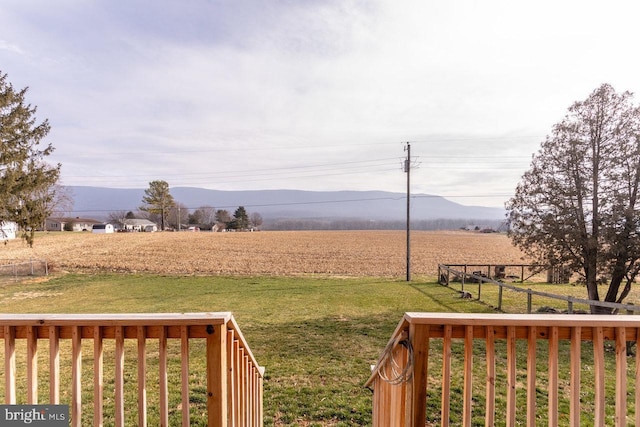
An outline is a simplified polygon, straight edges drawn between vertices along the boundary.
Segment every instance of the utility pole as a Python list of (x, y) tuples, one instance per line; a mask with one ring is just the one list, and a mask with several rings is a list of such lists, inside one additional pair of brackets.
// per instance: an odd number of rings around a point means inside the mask
[(406, 220), (406, 281), (411, 281), (411, 268), (410, 245), (410, 180), (411, 158), (410, 143), (407, 142), (405, 149), (407, 155), (404, 166), (404, 171), (407, 175), (407, 179)]

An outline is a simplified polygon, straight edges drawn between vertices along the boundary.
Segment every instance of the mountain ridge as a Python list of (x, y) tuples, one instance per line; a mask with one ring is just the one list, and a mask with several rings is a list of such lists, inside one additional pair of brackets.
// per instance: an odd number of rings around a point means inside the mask
[[(225, 209), (232, 213), (239, 206), (244, 206), (248, 212), (258, 212), (265, 220), (292, 219), (357, 219), (379, 221), (396, 221), (406, 218), (406, 194), (383, 191), (355, 191), (349, 190), (335, 191), (279, 190), (244, 190), (238, 191), (216, 190), (193, 187), (175, 187), (170, 189), (174, 200), (190, 209), (196, 209), (202, 206), (211, 206), (217, 209)], [(136, 211), (142, 204), (145, 189), (125, 189), (89, 186), (66, 186), (71, 192), (75, 203), (71, 215), (104, 219), (112, 212), (121, 211)], [(425, 194), (412, 194), (411, 199), (411, 218), (417, 220), (452, 219), (503, 220), (505, 216), (504, 209), (488, 207), (462, 205), (448, 200), (440, 196)]]

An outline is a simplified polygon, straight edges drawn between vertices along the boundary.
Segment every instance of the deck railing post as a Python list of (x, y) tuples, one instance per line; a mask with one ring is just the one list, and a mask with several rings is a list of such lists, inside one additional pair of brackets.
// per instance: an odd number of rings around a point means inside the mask
[(227, 337), (226, 328), (226, 324), (212, 325), (208, 327), (207, 348), (207, 393), (208, 427), (227, 427), (227, 357), (226, 353), (227, 349), (226, 343)]
[(425, 423), (426, 413), (427, 384), (428, 376), (429, 338), (429, 326), (411, 324), (409, 328), (409, 339), (412, 345), (414, 354), (413, 361), (413, 371), (412, 376), (406, 388), (406, 404), (407, 412), (405, 418), (406, 423), (412, 427), (423, 427)]

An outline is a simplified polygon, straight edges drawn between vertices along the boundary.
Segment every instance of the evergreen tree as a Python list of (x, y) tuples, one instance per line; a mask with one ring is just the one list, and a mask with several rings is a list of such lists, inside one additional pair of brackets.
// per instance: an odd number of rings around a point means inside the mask
[(234, 226), (229, 228), (234, 228), (238, 230), (245, 230), (249, 228), (249, 220), (248, 215), (244, 207), (240, 205), (234, 213)]
[(56, 194), (55, 186), (60, 175), (60, 164), (53, 166), (45, 162), (45, 158), (55, 150), (50, 143), (40, 148), (40, 144), (50, 131), (48, 119), (38, 123), (35, 117), (36, 108), (24, 102), (28, 87), (16, 92), (7, 79), (7, 75), (0, 72), (0, 222), (16, 222), (22, 232), (21, 236), (32, 248), (34, 241), (35, 230), (43, 226), (46, 218), (51, 214)]
[[(598, 281), (605, 277), (609, 283), (604, 302), (623, 302), (640, 271), (640, 107), (634, 105), (631, 92), (617, 93), (607, 83), (594, 91), (586, 100), (574, 103), (563, 120), (554, 126), (552, 134), (542, 144), (540, 151), (534, 156), (530, 170), (526, 172), (507, 206), (511, 228), (509, 233), (514, 243), (539, 264), (550, 266), (564, 266), (582, 275), (586, 284), (589, 299), (600, 301)], [(610, 313), (611, 309), (592, 306), (592, 311)]]

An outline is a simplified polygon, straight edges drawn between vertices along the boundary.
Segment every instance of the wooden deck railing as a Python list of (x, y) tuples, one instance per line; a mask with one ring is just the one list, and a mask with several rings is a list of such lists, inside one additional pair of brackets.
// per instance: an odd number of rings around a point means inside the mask
[[(201, 395), (197, 397), (206, 412), (203, 422), (210, 426), (263, 426), (262, 397), (264, 369), (258, 365), (231, 313), (213, 313), (164, 314), (36, 315), (0, 315), (0, 337), (4, 342), (4, 404), (69, 404), (72, 426), (88, 425), (87, 418), (96, 426), (101, 426), (108, 415), (115, 426), (125, 426), (125, 412), (137, 412), (136, 425), (146, 426), (151, 404), (157, 409), (160, 426), (168, 426), (170, 413), (180, 412), (181, 421), (174, 420), (171, 424), (192, 425), (190, 409), (197, 384)], [(202, 350), (205, 367), (190, 365), (194, 343)], [(180, 360), (173, 376), (180, 376), (179, 386), (170, 391), (170, 359)], [(83, 417), (83, 398), (93, 402), (93, 417)], [(133, 398), (125, 399), (125, 383), (134, 388)], [(125, 370), (125, 360), (136, 365), (135, 372)], [(106, 399), (113, 408), (113, 414), (104, 414)], [(47, 395), (38, 387), (48, 382), (48, 399), (41, 397)], [(105, 386), (107, 382), (114, 395), (105, 396)], [(61, 362), (66, 367), (70, 365), (70, 373), (61, 373)], [(151, 388), (159, 395), (148, 399), (147, 393)], [(113, 366), (113, 372), (105, 372), (106, 365)], [(41, 350), (42, 341), (48, 342), (47, 349)], [(69, 384), (70, 389), (61, 389), (61, 383)], [(105, 355), (113, 355), (113, 360), (105, 360)], [(198, 371), (204, 378), (193, 378)], [(39, 371), (38, 360), (45, 367)], [(174, 404), (169, 408), (170, 397)], [(169, 355), (170, 350), (177, 354)]]
[[(484, 425), (525, 425), (533, 427), (541, 424), (578, 426), (585, 425), (640, 425), (640, 355), (628, 366), (628, 347), (636, 344), (640, 337), (640, 316), (566, 315), (521, 315), (406, 313), (381, 356), (367, 384), (373, 391), (373, 426), (379, 426), (472, 425), (478, 425), (481, 418)], [(505, 419), (496, 420), (496, 414), (504, 414)]]

